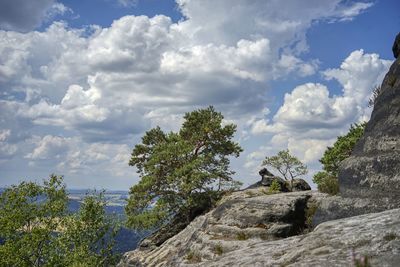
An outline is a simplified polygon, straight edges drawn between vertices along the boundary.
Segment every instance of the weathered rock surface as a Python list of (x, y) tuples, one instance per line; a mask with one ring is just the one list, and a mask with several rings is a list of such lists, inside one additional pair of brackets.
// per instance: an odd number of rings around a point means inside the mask
[(302, 233), (307, 227), (307, 206), (309, 202), (314, 202), (324, 198), (325, 194), (310, 191), (275, 194), (270, 195), (265, 188), (258, 188), (235, 192), (224, 198), (216, 208), (205, 215), (198, 217), (181, 232), (168, 240), (160, 246), (147, 249), (142, 248), (125, 254), (119, 266), (177, 266), (188, 263), (198, 256), (204, 261), (213, 261), (219, 257), (221, 253), (232, 252), (262, 242), (284, 238)]
[[(392, 65), (381, 86), (381, 91), (376, 100), (371, 118), (366, 127), (364, 135), (356, 145), (354, 150), (351, 156), (342, 162), (339, 174), (340, 195), (344, 197), (354, 197), (369, 198), (378, 201), (382, 201), (382, 206), (386, 203), (396, 203), (400, 204), (399, 189), (400, 191), (400, 57)], [(398, 35), (394, 46), (398, 47), (400, 40)]]
[(215, 209), (204, 215), (198, 217), (182, 231), (157, 248), (136, 250), (126, 253), (118, 266), (275, 266), (351, 266), (350, 252), (354, 249), (355, 254), (368, 256), (374, 266), (393, 266), (400, 261), (400, 208), (378, 213), (372, 213), (364, 215), (326, 222), (319, 225), (312, 232), (295, 236), (305, 228), (308, 214), (304, 212), (306, 204), (313, 203), (319, 203), (328, 196), (312, 191), (265, 195), (260, 188), (236, 192), (229, 196)]
[(304, 191), (311, 190), (311, 188), (309, 184), (303, 179), (299, 178), (295, 179), (293, 179), (293, 181), (287, 183), (291, 186), (289, 187), (294, 187), (290, 190), (295, 192), (298, 191)]

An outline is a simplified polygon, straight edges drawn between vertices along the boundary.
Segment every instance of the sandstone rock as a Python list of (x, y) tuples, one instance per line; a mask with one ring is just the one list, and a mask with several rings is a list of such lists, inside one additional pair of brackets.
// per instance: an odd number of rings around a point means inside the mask
[[(354, 150), (351, 156), (342, 162), (339, 172), (339, 178), (340, 194), (345, 197), (353, 197), (370, 198), (380, 202), (384, 205), (387, 203), (400, 203), (400, 197), (399, 193), (400, 187), (400, 57), (392, 65), (381, 86), (381, 92), (378, 96), (372, 113), (371, 118), (366, 127), (364, 135), (356, 145)], [(397, 36), (394, 47), (398, 48), (400, 36)]]
[(205, 215), (198, 217), (181, 232), (168, 240), (159, 247), (154, 247), (147, 250), (136, 250), (125, 254), (119, 266), (178, 266), (189, 263), (188, 254), (201, 254), (202, 261), (212, 261), (218, 258), (221, 250), (225, 253), (232, 252), (256, 244), (261, 241), (274, 240), (300, 234), (307, 226), (306, 209), (308, 201), (312, 198), (321, 198), (326, 195), (315, 192), (297, 192), (268, 195), (263, 187), (236, 192), (224, 198), (216, 208)]
[(267, 187), (271, 186), (274, 181), (275, 181), (279, 184), (281, 193), (282, 192), (288, 192), (289, 190), (287, 184), (285, 180), (279, 177), (274, 175), (270, 172), (269, 172), (267, 168), (264, 168), (260, 170), (259, 173), (261, 177), (261, 181), (258, 182), (252, 185), (245, 189), (256, 188), (261, 186), (265, 186)]
[(327, 195), (311, 191), (265, 195), (243, 198), (245, 194), (242, 190), (237, 198), (233, 197), (225, 199), (218, 208), (202, 216), (198, 217), (182, 231), (159, 247), (147, 250), (136, 250), (125, 254), (118, 266), (232, 266), (352, 266), (350, 254), (354, 248), (354, 254), (368, 256), (373, 266), (395, 266), (400, 260), (400, 208), (378, 213), (374, 213), (326, 222), (319, 225), (311, 233), (283, 238), (292, 234), (294, 229), (300, 226), (293, 224), (294, 215), (304, 208), (304, 204), (313, 199), (317, 202), (328, 197)]
[(294, 192), (299, 191), (304, 191), (311, 190), (311, 188), (309, 184), (303, 179), (299, 178), (295, 179), (294, 178), (292, 182), (288, 181), (289, 187), (292, 187), (292, 190), (290, 190)]

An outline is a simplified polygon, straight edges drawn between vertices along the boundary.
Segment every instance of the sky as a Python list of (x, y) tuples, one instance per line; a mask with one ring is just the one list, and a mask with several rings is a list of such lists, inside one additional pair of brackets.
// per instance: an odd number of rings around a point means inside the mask
[(304, 178), (312, 185), (312, 175), (322, 168), (318, 161), (328, 145), (332, 145), (338, 136), (346, 133), (351, 124), (368, 120), (371, 112), (368, 102), (373, 88), (381, 83), (384, 76), (394, 59), (391, 50), (394, 38), (400, 30), (400, 2), (392, 0), (343, 1), (339, 0), (112, 0), (0, 0), (0, 187), (24, 181), (40, 181), (53, 173), (63, 175), (69, 188), (98, 188), (127, 190), (139, 180), (135, 168), (128, 165), (131, 151), (146, 131), (158, 125), (165, 131), (179, 130), (184, 113), (212, 105), (225, 116), (225, 121), (237, 124), (235, 139), (244, 149), (240, 157), (231, 161), (231, 168), (236, 171), (234, 178), (248, 185), (260, 180), (258, 173), (262, 159), (286, 148), (307, 165), (310, 171)]

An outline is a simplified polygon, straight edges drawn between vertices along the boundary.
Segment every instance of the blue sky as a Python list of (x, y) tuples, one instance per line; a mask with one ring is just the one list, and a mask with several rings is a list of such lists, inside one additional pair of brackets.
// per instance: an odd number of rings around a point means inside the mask
[(395, 36), (400, 30), (399, 2), (394, 0), (349, 1), (333, 0), (308, 1), (244, 0), (170, 0), (67, 0), (7, 0), (0, 3), (0, 186), (6, 186), (24, 180), (40, 180), (52, 173), (63, 174), (70, 188), (90, 188), (127, 189), (138, 180), (135, 170), (127, 164), (131, 150), (146, 130), (159, 124), (165, 130), (178, 130), (183, 113), (212, 104), (224, 114), (227, 120), (238, 125), (237, 140), (245, 150), (239, 158), (232, 161), (232, 167), (237, 173), (235, 177), (246, 185), (257, 182), (259, 166), (263, 158), (287, 148), (309, 166), (310, 172), (305, 178), (311, 183), (312, 174), (321, 168), (318, 161), (326, 147), (332, 144), (338, 135), (345, 133), (350, 124), (369, 119), (371, 108), (366, 107), (373, 87), (379, 84), (393, 60), (391, 48)]

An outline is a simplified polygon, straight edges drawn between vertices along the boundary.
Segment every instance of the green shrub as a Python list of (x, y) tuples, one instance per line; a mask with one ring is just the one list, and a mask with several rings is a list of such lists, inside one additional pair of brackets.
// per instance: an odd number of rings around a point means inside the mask
[(281, 187), (278, 181), (274, 180), (271, 184), (268, 191), (273, 194), (274, 193), (279, 193), (281, 191)]
[(202, 261), (201, 256), (197, 251), (189, 250), (186, 256), (187, 261), (190, 263), (198, 263)]
[(338, 178), (332, 175), (325, 171), (321, 171), (317, 173), (316, 173), (313, 178), (313, 182), (317, 184), (317, 187), (320, 192), (327, 193), (331, 195), (335, 195), (339, 193), (339, 187)]
[(222, 255), (224, 251), (222, 246), (221, 243), (218, 243), (218, 244), (214, 246), (214, 253), (217, 255)]
[(238, 234), (237, 232), (236, 238), (237, 236), (237, 240), (244, 241), (242, 240), (247, 240), (249, 238), (247, 234), (243, 232), (239, 232)]

